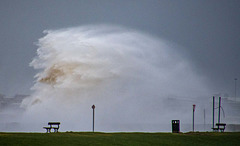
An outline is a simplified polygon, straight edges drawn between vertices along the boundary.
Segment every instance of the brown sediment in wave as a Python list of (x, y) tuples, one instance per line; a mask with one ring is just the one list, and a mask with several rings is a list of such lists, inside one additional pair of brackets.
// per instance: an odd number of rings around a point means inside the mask
[(54, 65), (53, 67), (51, 67), (48, 71), (48, 73), (46, 77), (40, 79), (39, 82), (50, 84), (56, 84), (57, 78), (64, 75), (64, 72), (61, 70), (57, 68), (56, 69)]

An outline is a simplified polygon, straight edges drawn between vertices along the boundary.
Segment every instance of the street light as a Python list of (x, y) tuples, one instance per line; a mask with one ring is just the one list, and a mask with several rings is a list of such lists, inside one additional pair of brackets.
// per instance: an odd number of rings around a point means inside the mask
[(93, 133), (94, 131), (94, 115), (95, 105), (92, 105), (93, 113)]
[(193, 105), (193, 133), (194, 131), (194, 114), (196, 105), (194, 103)]

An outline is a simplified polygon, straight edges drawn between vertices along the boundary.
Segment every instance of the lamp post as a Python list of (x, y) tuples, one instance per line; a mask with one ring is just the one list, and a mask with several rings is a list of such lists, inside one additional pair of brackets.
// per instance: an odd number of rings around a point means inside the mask
[(213, 116), (212, 123), (213, 121), (212, 126), (213, 130), (214, 128), (214, 122), (215, 114), (214, 116), (215, 110), (215, 97), (213, 95)]
[(221, 118), (220, 117), (221, 113), (220, 115), (221, 105), (221, 97), (219, 97), (219, 101), (218, 112), (218, 123), (220, 123)]
[(194, 114), (196, 105), (194, 103), (193, 106), (193, 125), (192, 129), (193, 127), (193, 133), (194, 131)]
[(204, 109), (204, 130), (205, 132), (206, 123), (205, 119), (206, 119), (205, 107)]
[(94, 116), (95, 112), (94, 114), (95, 106), (96, 105), (92, 105), (93, 113), (93, 133), (94, 131)]

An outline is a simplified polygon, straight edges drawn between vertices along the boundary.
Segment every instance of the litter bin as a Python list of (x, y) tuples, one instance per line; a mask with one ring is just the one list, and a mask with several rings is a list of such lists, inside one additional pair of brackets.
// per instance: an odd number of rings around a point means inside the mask
[(180, 129), (179, 127), (180, 121), (178, 120), (172, 120), (172, 133), (179, 133)]

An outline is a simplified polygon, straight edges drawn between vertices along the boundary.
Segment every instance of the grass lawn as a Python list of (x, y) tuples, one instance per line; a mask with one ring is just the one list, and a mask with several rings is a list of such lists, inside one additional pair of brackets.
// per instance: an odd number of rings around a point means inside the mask
[(125, 145), (130, 146), (149, 145), (153, 146), (154, 145), (185, 145), (183, 146), (192, 145), (201, 145), (205, 146), (209, 145), (213, 146), (214, 145), (219, 146), (223, 145), (234, 146), (240, 145), (240, 133), (215, 133), (211, 132), (201, 133), (203, 132), (197, 133), (182, 133), (178, 134), (168, 133), (102, 133), (94, 132), (96, 133), (86, 132), (77, 132), (55, 133), (5, 133), (1, 132), (0, 135), (0, 146), (17, 145), (31, 146), (44, 145), (58, 146), (61, 145), (104, 145)]

